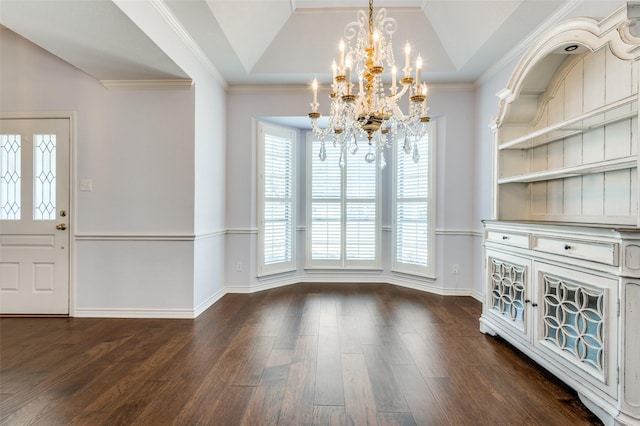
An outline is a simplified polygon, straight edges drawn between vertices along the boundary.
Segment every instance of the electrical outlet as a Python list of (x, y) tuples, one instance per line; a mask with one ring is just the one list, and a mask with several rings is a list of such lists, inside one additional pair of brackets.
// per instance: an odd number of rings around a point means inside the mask
[(452, 264), (451, 269), (451, 273), (457, 275), (459, 272), (459, 265), (457, 264)]
[(241, 272), (243, 267), (242, 263), (241, 261), (237, 261), (236, 266), (236, 270), (237, 272)]

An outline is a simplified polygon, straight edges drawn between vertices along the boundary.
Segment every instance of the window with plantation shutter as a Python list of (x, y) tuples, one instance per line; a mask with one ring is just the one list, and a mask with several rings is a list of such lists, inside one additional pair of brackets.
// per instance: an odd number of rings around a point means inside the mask
[[(312, 201), (310, 205), (311, 220), (307, 222), (311, 224), (311, 243), (310, 252), (312, 260), (333, 261), (339, 262), (341, 258), (341, 230), (342, 226), (341, 173), (336, 171), (337, 164), (329, 160), (321, 162), (317, 155), (319, 151), (320, 143), (314, 140), (311, 146), (311, 152), (307, 154), (312, 156), (311, 197)], [(339, 154), (339, 150), (334, 148), (332, 144), (326, 144), (328, 158), (336, 158)]]
[(294, 174), (296, 134), (294, 130), (265, 123), (259, 122), (258, 127), (259, 188), (258, 201), (258, 276), (289, 271), (295, 269), (294, 254), (295, 228), (295, 178)]
[(378, 200), (379, 174), (377, 165), (366, 163), (363, 155), (348, 155), (344, 160), (344, 166), (340, 167), (340, 149), (333, 146), (331, 142), (325, 142), (326, 160), (321, 162), (318, 154), (322, 144), (309, 132), (308, 137), (307, 167), (308, 175), (307, 206), (307, 267), (346, 268), (378, 268), (380, 263), (379, 254), (379, 237), (380, 233)]
[(346, 185), (345, 209), (346, 219), (346, 235), (345, 242), (346, 260), (367, 261), (375, 261), (378, 236), (376, 199), (377, 187), (377, 175), (378, 167), (374, 164), (370, 164), (363, 160), (363, 155), (350, 155), (347, 161), (346, 170)]
[(419, 161), (415, 162), (412, 155), (406, 155), (400, 147), (395, 149), (395, 195), (393, 229), (393, 250), (394, 255), (392, 267), (395, 271), (425, 276), (433, 276), (433, 250), (434, 236), (432, 207), (434, 170), (432, 162), (434, 124), (431, 124), (426, 135), (412, 145), (412, 150), (418, 149)]

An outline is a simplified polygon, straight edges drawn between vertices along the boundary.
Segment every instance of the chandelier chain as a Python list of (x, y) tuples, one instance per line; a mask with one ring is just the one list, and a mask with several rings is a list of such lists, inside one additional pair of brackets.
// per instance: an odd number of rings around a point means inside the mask
[(373, 0), (369, 0), (369, 29), (370, 33), (373, 33), (374, 28), (373, 19)]

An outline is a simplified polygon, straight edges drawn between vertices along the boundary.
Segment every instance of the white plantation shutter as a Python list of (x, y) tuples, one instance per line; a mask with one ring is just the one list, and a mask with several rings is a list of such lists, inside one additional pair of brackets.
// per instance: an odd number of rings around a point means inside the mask
[(346, 173), (347, 177), (346, 182), (346, 260), (371, 261), (376, 260), (377, 234), (376, 196), (377, 190), (377, 165), (365, 162), (362, 155), (348, 155)]
[(325, 161), (320, 161), (319, 155), (321, 143), (314, 138), (308, 147), (310, 151), (306, 154), (310, 156), (311, 176), (310, 182), (311, 186), (310, 197), (311, 202), (306, 205), (311, 212), (310, 228), (311, 242), (308, 252), (311, 261), (318, 260), (324, 264), (339, 265), (342, 255), (341, 243), (342, 217), (342, 207), (341, 192), (342, 178), (338, 162), (340, 153), (339, 149), (335, 148), (332, 143), (325, 143), (327, 157)]
[(341, 204), (338, 202), (326, 202), (318, 201), (313, 203), (312, 210), (312, 236), (311, 253), (312, 259), (327, 260), (341, 260)]
[(295, 224), (294, 203), (295, 185), (294, 187), (295, 132), (292, 130), (259, 122), (258, 127), (259, 177), (260, 181), (258, 207), (259, 216), (258, 269), (258, 275), (264, 275), (291, 270), (295, 268), (294, 258)]
[(395, 208), (393, 225), (394, 257), (393, 267), (396, 271), (428, 276), (432, 275), (433, 222), (431, 201), (433, 197), (432, 191), (433, 185), (432, 179), (433, 171), (431, 154), (432, 150), (433, 125), (426, 135), (418, 141), (419, 162), (415, 163), (410, 155), (406, 155), (401, 148), (396, 149), (395, 188)]
[(334, 147), (331, 141), (325, 143), (327, 159), (323, 162), (319, 158), (321, 143), (308, 133), (308, 179), (307, 202), (308, 218), (307, 223), (311, 225), (307, 233), (307, 267), (345, 268), (354, 267), (366, 268), (379, 266), (379, 231), (377, 192), (378, 188), (378, 169), (376, 165), (365, 163), (363, 154), (354, 156), (349, 154), (345, 160), (345, 167), (339, 167), (340, 149)]

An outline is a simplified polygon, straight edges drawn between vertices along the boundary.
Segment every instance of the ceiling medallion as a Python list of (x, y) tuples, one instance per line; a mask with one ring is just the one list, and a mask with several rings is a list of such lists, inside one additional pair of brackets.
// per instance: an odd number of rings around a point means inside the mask
[[(373, 0), (369, 0), (368, 18), (364, 10), (358, 11), (357, 20), (345, 26), (344, 36), (339, 45), (339, 63), (332, 63), (333, 77), (330, 96), (331, 102), (327, 128), (320, 128), (318, 122), (321, 115), (318, 111), (318, 83), (315, 78), (312, 85), (313, 95), (312, 110), (309, 114), (314, 134), (322, 142), (319, 156), (322, 161), (326, 160), (325, 140), (331, 135), (335, 146), (341, 146), (340, 165), (344, 165), (345, 150), (355, 154), (358, 149), (358, 141), (368, 140), (369, 149), (365, 157), (366, 162), (373, 163), (379, 156), (381, 169), (386, 165), (382, 149), (402, 140), (404, 153), (412, 154), (415, 162), (420, 161), (416, 143), (426, 133), (429, 120), (427, 102), (427, 85), (419, 80), (423, 64), (419, 54), (415, 61), (415, 72), (412, 78), (411, 57), (411, 47), (407, 41), (404, 51), (405, 64), (403, 77), (398, 81), (392, 46), (392, 37), (397, 27), (396, 20), (387, 16), (386, 9), (382, 8), (373, 17)], [(400, 108), (399, 102), (406, 94), (408, 98), (408, 110), (406, 115)], [(385, 69), (391, 72), (390, 84), (386, 88), (382, 78)], [(358, 92), (354, 91), (353, 79), (358, 80)]]

